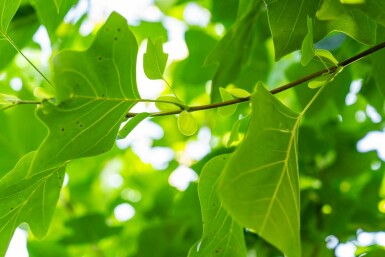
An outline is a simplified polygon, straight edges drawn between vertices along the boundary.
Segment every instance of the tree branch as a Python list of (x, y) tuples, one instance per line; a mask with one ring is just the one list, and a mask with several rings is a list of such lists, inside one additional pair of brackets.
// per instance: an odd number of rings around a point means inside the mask
[[(327, 74), (331, 74), (335, 72), (339, 67), (345, 67), (375, 52), (385, 48), (385, 42), (383, 42), (370, 48), (356, 55), (341, 62), (334, 66), (329, 67), (324, 69), (308, 75), (297, 80), (284, 85), (274, 89), (270, 91), (273, 95), (284, 91), (323, 75)], [(188, 111), (190, 112), (199, 111), (203, 110), (216, 108), (220, 107), (250, 101), (250, 96), (245, 98), (237, 98), (232, 100), (216, 103), (198, 106), (193, 106), (189, 107)], [(150, 117), (171, 115), (181, 113), (182, 109), (174, 111), (166, 112), (155, 112), (150, 114)], [(139, 113), (130, 113), (132, 112), (126, 114), (126, 118), (131, 118)]]

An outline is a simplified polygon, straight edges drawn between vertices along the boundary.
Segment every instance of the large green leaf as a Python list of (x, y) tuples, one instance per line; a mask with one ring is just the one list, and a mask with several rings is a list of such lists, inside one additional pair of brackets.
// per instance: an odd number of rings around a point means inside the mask
[[(33, 170), (33, 161), (37, 152), (31, 152), (21, 158), (16, 167), (4, 176), (0, 178), (0, 250), (0, 256), (4, 256), (9, 243), (14, 231), (19, 224), (23, 222), (28, 222), (32, 231), (36, 236), (41, 237), (46, 233), (56, 205), (64, 176), (64, 164), (55, 168), (38, 170)], [(29, 171), (36, 174), (32, 176), (28, 175)]]
[(33, 233), (39, 237), (45, 234), (56, 204), (65, 165), (70, 160), (82, 157), (100, 154), (110, 149), (114, 142), (120, 125), (129, 109), (133, 106), (138, 95), (135, 76), (137, 45), (135, 38), (129, 30), (125, 19), (116, 13), (112, 13), (104, 26), (100, 29), (92, 46), (86, 52), (63, 51), (54, 60), (54, 77), (57, 94), (56, 104), (45, 100), (38, 109), (37, 114), (49, 129), (49, 134), (37, 150), (26, 155), (22, 158), (14, 169), (0, 178), (0, 189), (1, 211), (0, 224), (1, 238), (0, 253), (4, 253), (8, 243), (16, 226), (22, 222), (28, 222)]
[(38, 115), (49, 128), (50, 132), (49, 136), (41, 146), (36, 157), (36, 162), (43, 166), (47, 163), (53, 163), (65, 161), (72, 159), (100, 154), (109, 150), (112, 146), (121, 122), (127, 112), (133, 105), (139, 96), (137, 91), (135, 71), (137, 53), (138, 49), (136, 40), (129, 30), (125, 19), (116, 13), (112, 13), (105, 25), (101, 28), (93, 45), (85, 52), (64, 51), (54, 58), (54, 80), (57, 88), (58, 106), (46, 101), (38, 111)]
[(281, 103), (266, 90), (260, 83), (252, 97), (252, 114), (248, 130), (244, 140), (229, 160), (224, 170), (218, 187), (220, 196), (223, 204), (235, 220), (243, 226), (252, 229), (267, 241), (276, 247), (288, 257), (294, 257), (301, 256), (299, 221), (300, 214), (299, 207), (298, 169), (297, 158), (297, 136), (299, 120), (299, 116)]
[(218, 183), (220, 175), (230, 155), (219, 155), (210, 160), (204, 167), (200, 176), (198, 191), (202, 210), (203, 232), (202, 239), (190, 249), (189, 257), (209, 257), (213, 256), (220, 257), (231, 257), (235, 256), (240, 257), (247, 255), (244, 239), (243, 228), (229, 216), (228, 212), (222, 207), (220, 200), (216, 191), (216, 186)]

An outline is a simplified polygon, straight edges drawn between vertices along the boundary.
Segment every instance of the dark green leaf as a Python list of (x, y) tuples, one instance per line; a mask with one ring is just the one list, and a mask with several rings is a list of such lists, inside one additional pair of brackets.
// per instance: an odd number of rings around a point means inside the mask
[(210, 160), (204, 167), (201, 174), (198, 189), (202, 212), (203, 230), (202, 239), (190, 249), (188, 257), (211, 257), (215, 256), (222, 257), (231, 257), (236, 256), (238, 257), (247, 256), (246, 246), (244, 241), (243, 228), (233, 220), (222, 206), (216, 191), (216, 187), (221, 173), (230, 155), (219, 155)]

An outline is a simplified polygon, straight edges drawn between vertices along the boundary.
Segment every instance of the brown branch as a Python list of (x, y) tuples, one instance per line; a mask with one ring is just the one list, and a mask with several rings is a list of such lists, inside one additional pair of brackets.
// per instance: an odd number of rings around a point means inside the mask
[[(383, 43), (378, 44), (356, 55), (341, 62), (334, 66), (329, 67), (324, 69), (308, 75), (297, 80), (284, 85), (274, 89), (270, 91), (273, 95), (284, 91), (323, 75), (327, 74), (331, 74), (335, 72), (339, 67), (345, 67), (375, 52), (385, 48), (385, 42), (381, 42)], [(199, 111), (203, 110), (216, 108), (220, 107), (250, 101), (250, 96), (245, 98), (237, 98), (232, 100), (216, 103), (204, 105), (196, 106), (192, 106), (188, 108), (189, 112)], [(151, 113), (150, 117), (171, 115), (181, 113), (182, 109), (168, 112), (157, 112)], [(139, 113), (127, 113), (125, 118), (131, 118)]]

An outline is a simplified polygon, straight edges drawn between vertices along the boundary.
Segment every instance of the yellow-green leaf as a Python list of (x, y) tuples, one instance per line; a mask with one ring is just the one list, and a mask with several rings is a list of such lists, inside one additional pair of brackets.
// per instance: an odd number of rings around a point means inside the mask
[(168, 54), (163, 53), (163, 42), (162, 38), (159, 38), (153, 43), (151, 39), (149, 37), (147, 44), (147, 48), (146, 52), (143, 57), (143, 63), (144, 71), (146, 75), (149, 79), (163, 79), (163, 73), (165, 69), (168, 57)]
[(316, 49), (315, 51), (315, 55), (328, 60), (334, 64), (335, 65), (339, 64), (338, 63), (338, 62), (331, 52), (325, 49)]
[(184, 110), (179, 114), (178, 119), (178, 127), (181, 133), (186, 136), (190, 136), (194, 134), (197, 130), (197, 125), (196, 121), (192, 115), (192, 114)]
[(161, 96), (157, 98), (155, 104), (157, 108), (161, 111), (165, 112), (181, 110), (182, 108), (181, 109), (180, 105), (185, 105), (180, 100), (173, 96)]
[(250, 96), (251, 94), (247, 91), (243, 89), (239, 88), (228, 88), (226, 89), (228, 93), (229, 93), (235, 97), (240, 98), (246, 98)]
[[(237, 108), (237, 104), (233, 104), (231, 105), (223, 106), (218, 108), (218, 115), (225, 117), (231, 116), (236, 110)], [(227, 91), (227, 90), (221, 87), (219, 88), (221, 97), (223, 101), (227, 101), (232, 100), (234, 99), (233, 95), (228, 92)]]

